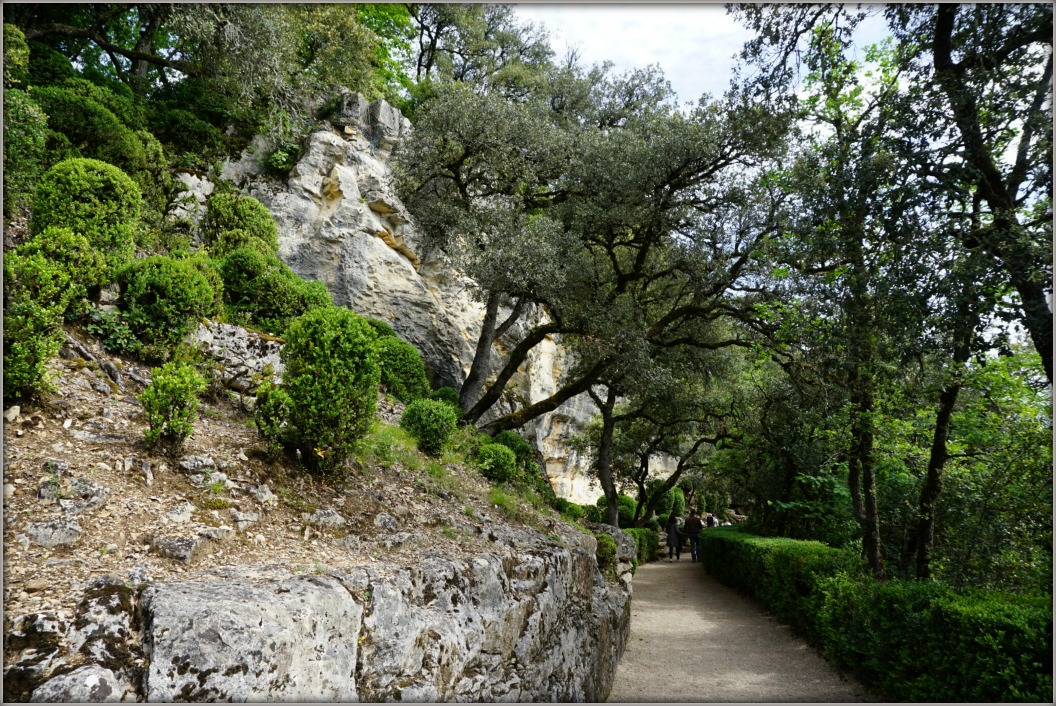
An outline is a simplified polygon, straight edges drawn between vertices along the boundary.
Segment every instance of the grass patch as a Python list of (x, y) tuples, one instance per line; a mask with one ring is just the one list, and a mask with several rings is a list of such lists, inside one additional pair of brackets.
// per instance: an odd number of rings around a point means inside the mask
[(494, 486), (489, 490), (488, 497), (489, 502), (497, 508), (500, 513), (508, 520), (522, 520), (520, 506), (517, 495), (500, 486)]
[(364, 470), (376, 467), (390, 469), (397, 465), (412, 470), (419, 470), (422, 465), (422, 458), (417, 449), (415, 440), (407, 431), (397, 426), (378, 421), (368, 434), (358, 442), (352, 454), (352, 461)]
[(285, 505), (296, 512), (309, 513), (313, 513), (318, 509), (318, 505), (306, 500), (287, 487), (277, 487), (276, 493)]

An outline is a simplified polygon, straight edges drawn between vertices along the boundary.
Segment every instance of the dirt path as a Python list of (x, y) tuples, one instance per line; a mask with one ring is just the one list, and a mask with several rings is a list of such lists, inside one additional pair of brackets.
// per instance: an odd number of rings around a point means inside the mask
[(860, 684), (842, 676), (800, 638), (764, 612), (760, 604), (741, 596), (709, 577), (698, 563), (691, 563), (687, 551), (680, 562), (669, 563), (666, 559), (640, 567), (633, 580), (632, 618), (628, 646), (618, 667), (609, 702), (851, 702), (875, 701)]

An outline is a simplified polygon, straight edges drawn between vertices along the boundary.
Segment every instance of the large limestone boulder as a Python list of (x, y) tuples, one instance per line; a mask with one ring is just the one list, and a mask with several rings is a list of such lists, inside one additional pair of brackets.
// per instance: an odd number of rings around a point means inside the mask
[[(337, 305), (347, 306), (361, 314), (384, 320), (419, 349), (435, 383), (458, 388), (469, 372), (484, 313), (483, 305), (473, 297), (474, 283), (454, 270), (441, 253), (424, 254), (413, 217), (395, 193), (389, 162), (392, 150), (410, 130), (410, 123), (386, 101), (368, 102), (360, 95), (344, 91), (331, 118), (306, 138), (300, 159), (284, 182), (265, 175), (257, 155), (267, 153), (267, 142), (259, 137), (239, 160), (226, 162), (220, 174), (269, 207), (279, 229), (279, 255), (300, 277), (325, 283)], [(586, 474), (584, 460), (575, 457), (566, 446), (567, 439), (584, 425), (596, 409), (588, 395), (580, 395), (521, 430), (537, 445), (556, 493), (578, 502), (592, 502), (602, 491)], [(551, 339), (534, 351), (507, 391), (506, 399), (492, 410), (492, 416), (511, 410), (515, 401), (539, 401), (556, 390), (569, 361), (559, 342)]]

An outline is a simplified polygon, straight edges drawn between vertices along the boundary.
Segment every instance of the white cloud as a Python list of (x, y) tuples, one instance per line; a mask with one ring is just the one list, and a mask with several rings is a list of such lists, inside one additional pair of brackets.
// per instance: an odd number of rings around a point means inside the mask
[(579, 47), (585, 65), (611, 60), (617, 73), (659, 63), (681, 102), (695, 102), (705, 91), (718, 98), (728, 87), (734, 63), (733, 55), (739, 51), (751, 34), (729, 17), (721, 4), (641, 5), (516, 5), (516, 14), (526, 21), (545, 24), (550, 31), (551, 45), (560, 57), (570, 47)]

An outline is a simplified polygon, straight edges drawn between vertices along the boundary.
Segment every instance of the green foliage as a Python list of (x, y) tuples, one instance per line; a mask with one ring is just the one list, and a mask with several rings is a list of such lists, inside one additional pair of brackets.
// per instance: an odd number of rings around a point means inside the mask
[[(4, 93), (4, 169), (3, 181), (4, 217), (7, 222), (29, 203), (45, 160), (47, 131), (47, 117), (34, 100), (24, 90), (5, 88)], [(8, 68), (5, 61), (5, 73)]]
[(18, 247), (18, 253), (25, 257), (38, 255), (65, 271), (69, 279), (67, 288), (63, 295), (69, 303), (67, 310), (76, 304), (105, 279), (106, 273), (106, 264), (102, 256), (88, 241), (85, 237), (65, 227), (50, 226)]
[(1052, 697), (1052, 607), (1050, 595), (1021, 596), (976, 590), (962, 595), (937, 583), (894, 581), (882, 583), (862, 577), (836, 575), (824, 585), (825, 599), (817, 617), (826, 655), (836, 663), (853, 669), (865, 683), (873, 685), (892, 699), (907, 702), (1049, 702)]
[(402, 402), (407, 403), (428, 396), (429, 385), (421, 355), (413, 345), (397, 337), (385, 336), (378, 339), (378, 353), (381, 370), (381, 382), (389, 392)]
[(53, 226), (65, 227), (87, 238), (88, 242), (105, 257), (108, 267), (107, 279), (114, 276), (119, 269), (131, 261), (134, 251), (134, 229), (139, 216), (141, 200), (139, 188), (126, 174), (112, 165), (92, 159), (69, 159), (54, 165), (41, 178), (34, 197), (30, 227), (30, 233), (36, 235)]
[(427, 454), (434, 456), (439, 454), (457, 428), (458, 415), (456, 410), (448, 404), (428, 399), (419, 399), (407, 406), (401, 419), (400, 426), (408, 430), (416, 439), (420, 450)]
[(459, 407), (459, 393), (451, 387), (445, 386), (429, 392), (428, 398), (434, 400), (444, 402), (458, 409)]
[[(388, 469), (399, 466), (404, 469), (416, 469), (421, 467), (421, 460), (414, 437), (406, 430), (394, 425), (378, 423), (375, 428), (357, 443), (352, 459), (362, 468), (367, 470), (377, 467)], [(443, 488), (453, 485), (440, 465), (432, 461), (430, 472), (440, 483)]]
[(289, 394), (280, 386), (276, 385), (269, 381), (265, 381), (255, 390), (255, 402), (253, 412), (253, 419), (259, 435), (265, 443), (271, 457), (276, 458), (285, 448), (287, 440), (287, 420), (289, 419), (291, 402)]
[(605, 520), (605, 513), (604, 509), (596, 505), (581, 505), (583, 512), (583, 517), (585, 521), (593, 523), (603, 523)]
[(675, 487), (670, 490), (672, 498), (670, 513), (674, 514), (680, 517), (685, 513), (686, 504), (684, 493), (681, 488)]
[(494, 483), (503, 483), (513, 479), (517, 471), (517, 460), (513, 451), (503, 445), (494, 443), (483, 445), (478, 451), (476, 460), (478, 468), (484, 476)]
[(251, 248), (244, 247), (229, 252), (219, 265), (219, 272), (224, 285), (223, 294), (229, 318), (251, 324), (276, 333), (282, 333), (293, 319), (312, 310), (333, 305), (324, 284), (316, 282), (308, 283), (301, 279), (284, 263), (273, 254), (267, 254)]
[(577, 504), (562, 498), (557, 497), (551, 502), (551, 506), (570, 521), (576, 522), (583, 518), (585, 513), (583, 506)]
[[(60, 87), (78, 95), (85, 97), (106, 108), (126, 127), (134, 131), (142, 130), (145, 126), (146, 115), (142, 105), (136, 101), (134, 95), (122, 84), (114, 84), (104, 87), (83, 78), (67, 78), (61, 83)], [(142, 140), (144, 135), (139, 135)]]
[[(23, 32), (17, 27), (11, 24), (3, 23), (3, 43), (4, 47), (3, 70), (3, 76), (5, 92), (14, 87), (25, 84), (28, 74), (30, 51)], [(11, 120), (11, 115), (5, 110), (5, 120)], [(7, 144), (5, 138), (5, 149)]]
[(177, 453), (193, 430), (193, 425), (197, 418), (196, 412), (199, 405), (197, 397), (205, 388), (206, 382), (195, 370), (193, 366), (184, 362), (174, 360), (153, 371), (151, 383), (139, 397), (150, 428), (144, 432), (145, 439), (154, 449), (164, 442), (173, 454)]
[(225, 193), (216, 193), (207, 200), (205, 213), (200, 228), (203, 241), (213, 256), (219, 258), (237, 249), (247, 247), (259, 247), (263, 253), (276, 254), (278, 249), (277, 229), (270, 213), (264, 205), (252, 197)]
[(63, 340), (61, 326), (65, 312), (79, 304), (90, 286), (100, 278), (103, 270), (102, 259), (85, 238), (68, 229), (53, 226), (45, 229), (4, 257), (5, 314), (4, 321), (4, 397), (6, 402), (47, 392), (52, 389), (47, 363), (58, 351)]
[(354, 448), (356, 441), (366, 434), (375, 416), (380, 375), (376, 351), (376, 335), (369, 325), (348, 309), (332, 307), (312, 310), (292, 322), (285, 332), (286, 342), (280, 355), (285, 365), (283, 386), (289, 397), (285, 442), (300, 451), (302, 460), (309, 468), (332, 470), (340, 468)]
[(213, 291), (213, 302), (209, 316), (213, 317), (217, 316), (223, 312), (225, 303), (223, 278), (220, 271), (220, 263), (209, 257), (207, 253), (200, 251), (193, 252), (183, 249), (178, 249), (169, 253), (169, 257), (189, 263), (206, 279)]
[(511, 430), (504, 430), (494, 436), (495, 443), (501, 444), (509, 449), (515, 454), (517, 467), (520, 472), (526, 476), (530, 475), (537, 470), (535, 460), (534, 452), (530, 444), (522, 436)]
[(166, 180), (164, 170), (166, 162), (163, 152), (153, 136), (142, 130), (128, 127), (107, 107), (94, 99), (102, 89), (95, 88), (96, 92), (93, 96), (83, 95), (83, 86), (92, 84), (81, 81), (71, 88), (64, 85), (35, 88), (32, 92), (33, 98), (47, 115), (51, 139), (48, 143), (52, 161), (73, 157), (90, 158), (109, 163), (121, 169), (133, 179), (155, 207), (164, 206)]
[(36, 41), (28, 41), (29, 52), (29, 73), (28, 84), (35, 86), (48, 86), (76, 76), (76, 72), (68, 58), (59, 52), (44, 44)]
[(1051, 699), (1052, 595), (1019, 596), (975, 590), (961, 594), (936, 582), (877, 581), (869, 577), (857, 552), (833, 549), (818, 542), (753, 536), (737, 528), (720, 528), (701, 533), (701, 548), (705, 569), (720, 581), (760, 599), (783, 620), (800, 630), (840, 666), (852, 669), (865, 684), (898, 701), (946, 701), (969, 702), (1044, 701)]
[(150, 127), (155, 136), (164, 144), (168, 146), (170, 153), (177, 155), (188, 153), (211, 155), (219, 153), (223, 147), (223, 135), (219, 129), (189, 110), (177, 108), (161, 107), (152, 113), (150, 119)]
[(215, 293), (207, 278), (190, 260), (178, 260), (163, 256), (153, 256), (136, 261), (121, 272), (118, 278), (120, 289), (119, 307), (129, 328), (143, 345), (143, 354), (150, 359), (167, 360), (172, 351), (195, 326), (198, 319), (217, 314)]
[[(637, 505), (637, 501), (633, 498), (624, 494), (617, 494), (617, 506), (619, 527), (626, 528), (631, 526)], [(607, 505), (607, 500), (605, 495), (601, 495), (596, 502), (597, 507), (601, 509), (601, 514), (602, 520), (598, 521), (604, 521)]]
[(516, 521), (522, 519), (522, 514), (517, 495), (500, 485), (495, 485), (490, 488), (488, 494), (489, 502), (495, 506), (505, 519), (511, 521)]
[(597, 541), (596, 556), (598, 566), (604, 576), (611, 579), (615, 579), (616, 557), (617, 548), (614, 538), (607, 534), (600, 533), (594, 535)]
[(631, 528), (623, 530), (635, 539), (637, 550), (637, 559), (639, 564), (650, 562), (660, 557), (660, 536), (658, 532), (647, 528)]
[(118, 355), (127, 356), (140, 356), (143, 346), (122, 318), (119, 312), (104, 311), (90, 307), (86, 313), (85, 330), (100, 340), (105, 351)]
[(392, 326), (386, 322), (379, 319), (369, 317), (365, 317), (365, 319), (378, 335), (379, 339), (387, 337), (398, 337), (398, 336)]

